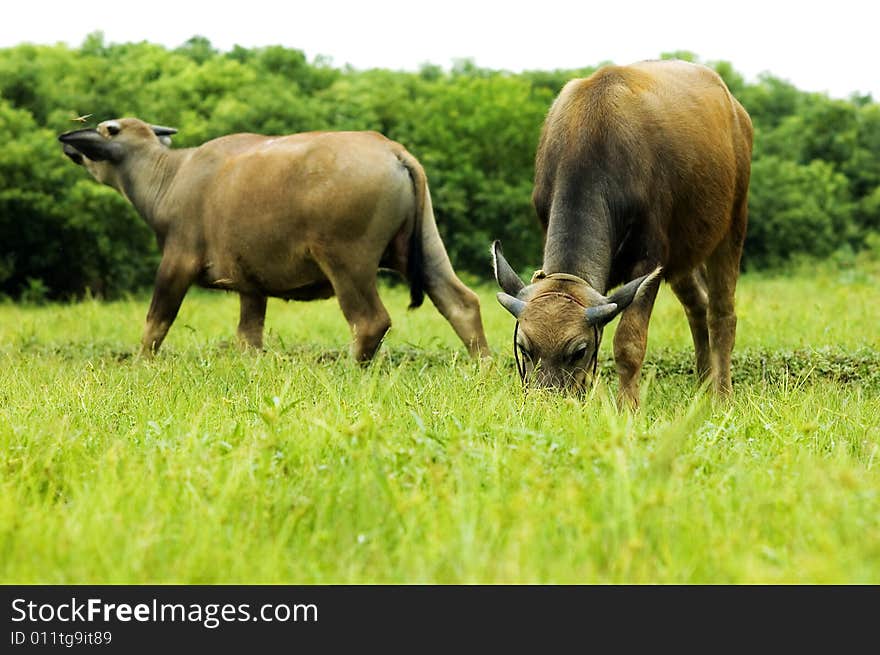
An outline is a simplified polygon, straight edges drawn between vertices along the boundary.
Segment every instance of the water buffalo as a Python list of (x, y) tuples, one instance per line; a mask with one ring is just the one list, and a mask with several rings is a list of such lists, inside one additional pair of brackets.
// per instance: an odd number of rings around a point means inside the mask
[[(637, 407), (639, 378), (646, 347), (648, 323), (661, 277), (668, 282), (685, 309), (694, 342), (698, 376), (711, 379), (715, 390), (723, 396), (731, 391), (730, 363), (736, 328), (734, 297), (746, 227), (753, 126), (747, 113), (715, 72), (701, 65), (678, 61), (648, 61), (626, 66), (604, 66), (588, 78), (568, 81), (549, 110), (537, 149), (533, 202), (544, 233), (543, 267), (526, 286), (505, 260), (498, 241), (492, 247), (499, 302), (517, 319), (516, 347), (522, 358), (521, 375), (536, 385), (561, 389), (583, 389), (592, 376), (604, 325), (623, 311), (614, 338), (614, 360), (620, 383), (619, 398)], [(606, 291), (624, 283), (623, 287), (607, 296)]]
[(132, 117), (101, 122), (96, 128), (68, 132), (59, 136), (64, 151), (75, 163), (84, 165), (95, 179), (114, 188), (127, 198), (155, 232), (162, 254), (141, 344), (141, 353), (151, 355), (160, 347), (190, 285), (236, 291), (240, 297), (239, 337), (246, 344), (261, 348), (267, 297), (306, 300), (336, 296), (353, 334), (352, 353), (356, 361), (370, 360), (390, 326), (390, 318), (376, 291), (377, 270), (383, 266), (401, 272), (410, 282), (411, 308), (420, 305), (425, 291), (473, 355), (488, 355), (477, 296), (456, 277), (437, 229), (423, 166), (401, 145), (375, 132), (314, 132), (275, 137), (237, 133), (214, 139), (194, 148), (174, 149), (168, 147), (173, 128), (153, 126)]

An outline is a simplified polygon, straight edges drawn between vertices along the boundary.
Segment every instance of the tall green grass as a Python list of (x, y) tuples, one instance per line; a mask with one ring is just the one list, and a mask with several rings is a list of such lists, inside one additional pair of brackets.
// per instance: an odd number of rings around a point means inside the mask
[(522, 394), (510, 352), (512, 319), (495, 301), (492, 287), (478, 287), (494, 361), (470, 362), (448, 325), (430, 305), (408, 313), (405, 289), (390, 286), (381, 291), (395, 323), (374, 363), (362, 369), (347, 358), (348, 329), (335, 302), (269, 303), (266, 353), (240, 353), (234, 342), (237, 300), (223, 293), (191, 292), (157, 359), (134, 358), (148, 298), (30, 307), (0, 303), (0, 583), (879, 583), (880, 568), (880, 275), (871, 267), (842, 272), (807, 272), (788, 278), (745, 275), (739, 287), (734, 399), (723, 404), (701, 394), (691, 374), (692, 351), (684, 313), (664, 286), (652, 319), (641, 412), (618, 412), (613, 400), (616, 386), (606, 338), (600, 383), (585, 402), (539, 393)]

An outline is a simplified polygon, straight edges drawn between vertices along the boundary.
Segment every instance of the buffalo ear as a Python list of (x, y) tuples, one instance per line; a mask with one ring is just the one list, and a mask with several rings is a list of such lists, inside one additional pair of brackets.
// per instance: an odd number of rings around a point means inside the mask
[(69, 152), (69, 147), (74, 149), (92, 161), (117, 161), (121, 159), (121, 148), (119, 144), (108, 141), (98, 133), (96, 129), (83, 129), (62, 134), (58, 137), (59, 141), (65, 145), (65, 153), (75, 161)]
[(493, 267), (496, 280), (503, 291), (510, 296), (517, 296), (521, 290), (525, 287), (525, 284), (516, 274), (503, 256), (500, 240), (495, 240), (492, 244), (491, 249), (493, 260)]

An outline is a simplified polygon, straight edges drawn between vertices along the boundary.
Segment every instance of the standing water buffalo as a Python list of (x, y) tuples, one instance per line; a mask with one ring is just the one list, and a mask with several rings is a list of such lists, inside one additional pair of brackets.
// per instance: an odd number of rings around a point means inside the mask
[(240, 293), (239, 337), (247, 344), (261, 349), (267, 296), (305, 301), (336, 295), (353, 334), (352, 354), (358, 362), (371, 359), (390, 326), (390, 318), (377, 293), (376, 279), (379, 266), (397, 270), (409, 280), (412, 307), (420, 306), (425, 291), (473, 355), (488, 355), (477, 296), (460, 281), (454, 272), (436, 226), (423, 166), (401, 145), (373, 132), (316, 132), (274, 137), (246, 134), (226, 135), (190, 149), (167, 148), (176, 129), (153, 126), (132, 117), (102, 122), (97, 128), (68, 132), (59, 137), (65, 153), (76, 163), (85, 166), (95, 179), (120, 191), (155, 231), (162, 254), (142, 340), (142, 353), (149, 355), (158, 350), (191, 284)]
[[(583, 390), (594, 368), (604, 325), (623, 311), (614, 338), (614, 359), (620, 382), (619, 397), (633, 407), (638, 404), (639, 377), (646, 348), (648, 323), (662, 274), (686, 310), (695, 348), (697, 372), (701, 379), (710, 378), (719, 395), (731, 392), (730, 363), (736, 328), (734, 297), (746, 227), (752, 136), (751, 119), (717, 74), (706, 67), (679, 61), (650, 61), (627, 66), (606, 66), (587, 78), (569, 81), (555, 100), (545, 121), (537, 152), (533, 201), (544, 232), (543, 267), (526, 286), (505, 260), (498, 241), (492, 247), (499, 301), (518, 321), (515, 347), (522, 358), (521, 375), (539, 386)], [(626, 282), (621, 288), (606, 297), (607, 290)]]

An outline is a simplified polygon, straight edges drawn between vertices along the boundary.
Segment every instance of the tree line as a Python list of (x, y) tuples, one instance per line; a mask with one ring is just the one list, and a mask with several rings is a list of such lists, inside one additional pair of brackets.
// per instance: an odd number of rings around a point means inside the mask
[[(597, 68), (514, 73), (480, 68), (470, 60), (458, 60), (449, 70), (427, 63), (415, 72), (337, 67), (323, 57), (309, 61), (300, 50), (278, 46), (217, 51), (207, 38), (196, 36), (174, 50), (148, 42), (113, 44), (94, 32), (77, 48), (25, 44), (0, 50), (0, 278), (0, 294), (14, 298), (76, 297), (88, 292), (108, 298), (150, 285), (159, 258), (153, 235), (123, 198), (97, 183), (63, 156), (56, 135), (79, 126), (76, 115), (92, 114), (88, 126), (112, 117), (135, 116), (153, 123), (178, 127), (175, 147), (193, 146), (223, 134), (242, 131), (275, 134), (324, 129), (374, 129), (403, 144), (425, 165), (437, 220), (454, 265), (480, 279), (490, 278), (488, 245), (501, 237), (510, 260), (535, 268), (541, 264), (541, 235), (531, 200), (534, 155), (543, 119), (555, 95), (570, 78), (587, 76)], [(755, 133), (749, 226), (743, 264), (746, 269), (772, 269), (796, 258), (852, 253), (877, 242), (880, 225), (880, 105), (869, 96), (853, 96), (845, 101), (802, 91), (769, 73), (748, 84), (729, 62), (710, 62), (753, 118)], [(662, 56), (697, 60), (692, 53), (678, 52)]]

